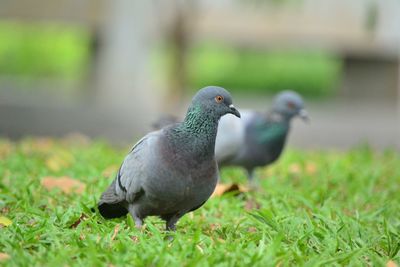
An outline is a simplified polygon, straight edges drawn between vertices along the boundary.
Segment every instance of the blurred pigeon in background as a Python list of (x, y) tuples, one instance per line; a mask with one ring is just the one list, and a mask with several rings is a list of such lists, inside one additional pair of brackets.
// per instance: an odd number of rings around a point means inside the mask
[(276, 96), (271, 110), (265, 114), (250, 110), (241, 111), (242, 119), (237, 119), (231, 116), (226, 116), (220, 120), (216, 142), (216, 158), (219, 165), (224, 166), (228, 165), (241, 166), (247, 170), (250, 181), (254, 183), (254, 169), (260, 166), (264, 166), (272, 163), (278, 159), (284, 147), (290, 128), (291, 119), (298, 116), (304, 120), (308, 120), (308, 115), (304, 107), (303, 101), (300, 95), (292, 91), (283, 91)]
[[(249, 180), (254, 183), (254, 169), (260, 166), (264, 166), (272, 163), (278, 159), (284, 147), (285, 143), (290, 127), (290, 122), (292, 118), (299, 116), (304, 120), (308, 120), (308, 114), (304, 108), (304, 104), (300, 95), (292, 91), (283, 91), (274, 98), (272, 109), (266, 113), (249, 110), (245, 110), (241, 111), (242, 118), (238, 119), (230, 115), (224, 116), (219, 123), (218, 132), (216, 140), (216, 148), (215, 152), (217, 161), (220, 166), (232, 165), (244, 167), (247, 171)], [(156, 128), (178, 122), (177, 117), (171, 116), (165, 116), (152, 125)]]
[(148, 216), (154, 215), (159, 216), (166, 221), (166, 230), (175, 230), (175, 225), (179, 218), (188, 212), (195, 210), (204, 204), (214, 190), (218, 179), (218, 169), (215, 159), (215, 141), (220, 117), (228, 113), (241, 117), (233, 105), (230, 94), (223, 88), (210, 86), (200, 90), (194, 97), (183, 122), (171, 125), (158, 131), (149, 133), (138, 142), (124, 160), (115, 179), (107, 190), (102, 195), (98, 204), (98, 208), (101, 215), (106, 218), (114, 218), (126, 215), (129, 212), (133, 218), (137, 227), (141, 227), (144, 219)]

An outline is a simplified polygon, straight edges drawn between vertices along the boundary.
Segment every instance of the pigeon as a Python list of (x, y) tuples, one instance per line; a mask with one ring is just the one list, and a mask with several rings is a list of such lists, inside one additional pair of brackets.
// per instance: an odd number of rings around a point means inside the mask
[[(220, 167), (231, 165), (244, 167), (247, 171), (248, 177), (251, 183), (255, 184), (254, 175), (254, 170), (256, 167), (269, 165), (278, 159), (285, 145), (286, 139), (290, 129), (290, 123), (292, 119), (297, 116), (301, 117), (303, 120), (308, 121), (308, 115), (301, 97), (298, 93), (287, 90), (279, 93), (274, 99), (272, 109), (266, 113), (262, 113), (251, 110), (246, 110), (240, 111), (242, 116), (240, 120), (230, 115), (222, 117), (218, 127), (218, 131), (216, 141), (216, 159)], [(170, 116), (165, 116), (152, 125), (155, 127), (159, 127), (168, 125), (179, 121), (178, 117)]]
[(148, 134), (136, 143), (124, 160), (114, 180), (106, 191), (102, 194), (98, 203), (99, 214), (108, 219), (124, 216), (129, 212), (135, 222), (136, 227), (141, 228), (144, 220), (147, 216), (158, 216), (166, 221), (166, 229), (174, 232), (178, 220), (186, 213), (196, 210), (204, 204), (213, 192), (216, 186), (218, 178), (218, 168), (215, 158), (215, 143), (219, 121), (222, 116), (230, 113), (240, 118), (238, 110), (233, 106), (231, 95), (222, 87), (210, 86), (202, 89), (194, 96), (183, 122), (174, 124)]
[(226, 116), (220, 120), (216, 142), (216, 158), (219, 166), (240, 166), (246, 168), (250, 183), (254, 184), (254, 171), (256, 167), (265, 166), (275, 162), (281, 154), (285, 144), (290, 128), (290, 123), (293, 118), (297, 116), (301, 117), (303, 120), (308, 121), (308, 114), (304, 108), (304, 104), (301, 97), (298, 93), (291, 91), (281, 91), (274, 99), (272, 108), (267, 114), (251, 110), (247, 110), (241, 111), (242, 119), (237, 119), (231, 116)]

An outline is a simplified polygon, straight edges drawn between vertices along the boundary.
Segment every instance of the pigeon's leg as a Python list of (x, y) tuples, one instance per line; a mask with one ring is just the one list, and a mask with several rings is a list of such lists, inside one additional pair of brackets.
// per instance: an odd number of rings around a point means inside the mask
[(259, 186), (257, 178), (255, 178), (254, 171), (254, 169), (247, 169), (248, 177), (251, 190), (252, 188), (253, 190), (258, 188)]
[(135, 222), (135, 225), (137, 229), (141, 229), (143, 225), (143, 219), (138, 215), (136, 210), (134, 206), (133, 205), (129, 205), (129, 212)]
[(247, 169), (247, 173), (249, 181), (252, 182), (254, 179), (254, 173), (253, 169)]
[(171, 217), (166, 220), (166, 230), (169, 231), (176, 231), (176, 225), (177, 221), (181, 218), (183, 214), (177, 213), (179, 214), (175, 214), (171, 216)]
[(256, 181), (254, 173), (254, 169), (247, 169), (247, 173), (250, 184), (254, 184)]

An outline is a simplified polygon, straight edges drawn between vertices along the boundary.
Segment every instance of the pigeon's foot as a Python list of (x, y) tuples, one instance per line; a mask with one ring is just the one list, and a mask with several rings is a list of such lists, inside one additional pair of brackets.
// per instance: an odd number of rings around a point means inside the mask
[(260, 185), (257, 179), (253, 179), (249, 181), (249, 187), (250, 191), (258, 191), (260, 186)]
[(165, 241), (172, 242), (174, 239), (174, 234), (170, 232), (167, 232), (167, 233), (164, 238)]
[(249, 176), (248, 174), (249, 180), (249, 185), (250, 191), (256, 191), (258, 190), (260, 186), (259, 181), (255, 176), (253, 171), (249, 172)]
[(167, 223), (166, 230), (169, 231), (176, 231), (176, 225), (175, 224), (171, 225), (168, 225)]
[(179, 214), (175, 214), (168, 218), (163, 218), (166, 219), (166, 230), (169, 231), (176, 231), (176, 224), (179, 219), (183, 214), (177, 213)]
[(143, 226), (143, 220), (142, 220), (138, 219), (140, 220), (135, 220), (135, 227), (139, 230), (141, 230)]
[(143, 225), (143, 218), (139, 217), (132, 206), (130, 206), (129, 209), (129, 213), (130, 213), (132, 217), (135, 222), (135, 227), (140, 230), (142, 229)]

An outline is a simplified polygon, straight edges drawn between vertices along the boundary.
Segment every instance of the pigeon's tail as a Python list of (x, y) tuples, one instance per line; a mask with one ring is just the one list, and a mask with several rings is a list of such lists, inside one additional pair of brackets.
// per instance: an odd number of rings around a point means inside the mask
[(127, 214), (128, 212), (124, 204), (125, 204), (125, 199), (117, 195), (115, 191), (115, 180), (110, 186), (102, 195), (98, 204), (98, 209), (101, 215), (105, 218), (109, 219), (114, 218), (121, 217)]

